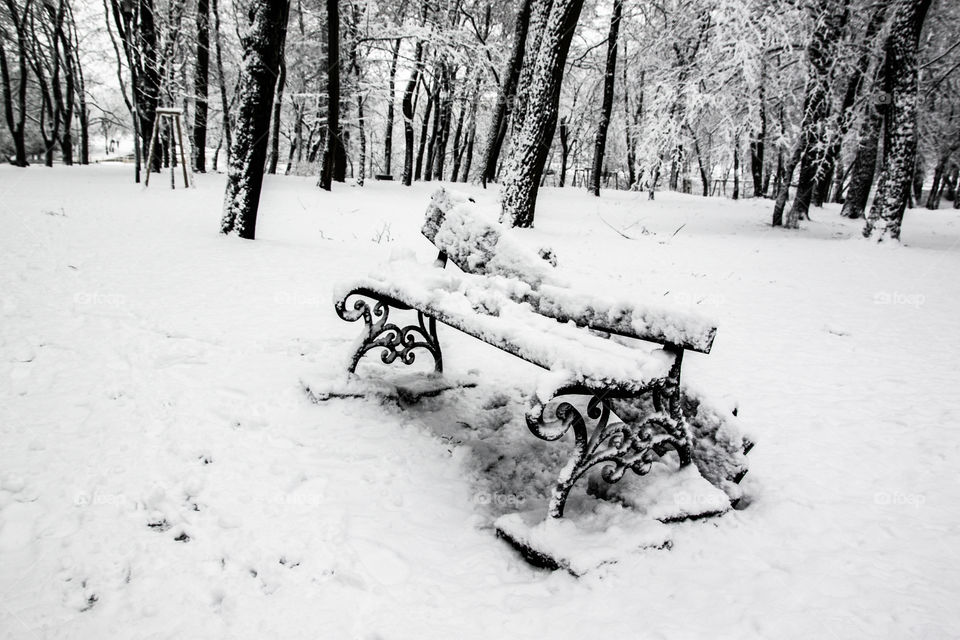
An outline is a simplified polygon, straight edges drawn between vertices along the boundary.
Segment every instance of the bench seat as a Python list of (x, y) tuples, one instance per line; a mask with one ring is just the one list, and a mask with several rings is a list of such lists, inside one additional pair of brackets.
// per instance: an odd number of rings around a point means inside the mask
[(569, 384), (576, 384), (595, 389), (615, 388), (622, 391), (638, 392), (667, 377), (675, 359), (674, 355), (660, 349), (651, 352), (618, 343), (591, 333), (572, 322), (561, 322), (536, 312), (529, 303), (515, 301), (529, 294), (529, 285), (503, 276), (483, 277), (444, 270), (410, 260), (388, 262), (365, 276), (343, 284), (335, 291), (336, 307), (347, 311), (349, 294), (391, 298), (395, 306), (411, 308), (502, 350), (557, 374)]

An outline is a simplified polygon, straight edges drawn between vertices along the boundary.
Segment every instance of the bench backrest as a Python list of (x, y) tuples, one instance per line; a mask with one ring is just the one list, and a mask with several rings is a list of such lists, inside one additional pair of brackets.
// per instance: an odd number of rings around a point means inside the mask
[(531, 290), (518, 297), (517, 301), (528, 303), (542, 315), (592, 329), (709, 354), (716, 331), (715, 327), (700, 315), (653, 306), (644, 306), (606, 300), (573, 292), (555, 267), (511, 236), (511, 232), (493, 217), (483, 212), (474, 200), (463, 194), (441, 188), (433, 194), (426, 215), (422, 232), (444, 256), (466, 273), (510, 278), (527, 283)]
[(543, 284), (564, 284), (553, 266), (510, 236), (508, 230), (494, 218), (482, 212), (477, 204), (466, 195), (441, 188), (432, 195), (422, 230), (423, 234), (450, 260), (466, 273), (514, 278), (527, 283), (535, 290)]

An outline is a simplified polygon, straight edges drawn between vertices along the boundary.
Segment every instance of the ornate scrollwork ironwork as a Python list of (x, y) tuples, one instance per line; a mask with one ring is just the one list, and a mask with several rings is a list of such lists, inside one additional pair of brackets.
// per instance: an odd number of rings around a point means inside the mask
[[(351, 292), (336, 304), (337, 313), (343, 320), (354, 321), (363, 318), (366, 328), (352, 357), (348, 371), (353, 373), (362, 357), (368, 352), (375, 349), (382, 349), (381, 360), (388, 364), (398, 360), (407, 365), (412, 364), (416, 358), (415, 349), (426, 349), (434, 359), (435, 371), (442, 372), (442, 354), (436, 329), (436, 320), (417, 310), (417, 324), (402, 326), (389, 321), (391, 308), (405, 310), (410, 308), (398, 301), (386, 299), (363, 290)], [(358, 297), (351, 305), (347, 303), (350, 297)], [(366, 298), (373, 300), (372, 306)]]
[[(653, 462), (672, 450), (676, 451), (682, 467), (690, 463), (690, 441), (678, 402), (673, 397), (677, 392), (668, 380), (653, 384), (641, 394), (631, 394), (576, 387), (561, 389), (550, 403), (535, 405), (527, 415), (527, 426), (532, 433), (543, 440), (556, 441), (572, 429), (575, 440), (575, 451), (558, 476), (549, 504), (549, 516), (556, 518), (562, 517), (567, 497), (574, 484), (593, 466), (604, 463), (600, 476), (605, 482), (614, 483), (620, 480), (629, 469), (640, 476), (649, 473)], [(562, 398), (573, 394), (590, 396), (584, 413), (575, 403)], [(548, 424), (545, 418), (547, 407), (557, 402), (554, 413), (559, 423)], [(611, 422), (611, 413), (616, 413), (620, 420)], [(594, 424), (592, 431), (588, 430), (588, 421)], [(670, 411), (676, 406), (677, 413)]]

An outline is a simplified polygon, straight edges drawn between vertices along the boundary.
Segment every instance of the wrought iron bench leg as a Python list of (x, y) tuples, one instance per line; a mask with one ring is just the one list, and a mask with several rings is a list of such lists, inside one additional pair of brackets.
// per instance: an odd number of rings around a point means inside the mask
[[(571, 428), (575, 439), (575, 451), (560, 473), (553, 489), (548, 509), (549, 517), (562, 517), (569, 492), (577, 481), (593, 466), (603, 464), (600, 475), (606, 483), (616, 483), (629, 469), (641, 476), (648, 473), (653, 463), (671, 450), (676, 451), (682, 467), (692, 462), (691, 440), (682, 412), (679, 375), (682, 357), (678, 355), (668, 377), (640, 393), (626, 394), (613, 390), (599, 390), (573, 386), (558, 390), (555, 397), (574, 395), (589, 396), (585, 416), (573, 403), (561, 399), (556, 405), (555, 413), (560, 425), (548, 426), (543, 418), (548, 404), (536, 404), (526, 415), (527, 428), (539, 438), (549, 441), (559, 440)], [(611, 408), (622, 421), (610, 422)], [(596, 425), (588, 431), (587, 420)]]
[(683, 406), (681, 390), (681, 370), (684, 352), (682, 348), (671, 345), (665, 345), (663, 350), (674, 355), (674, 363), (660, 393), (653, 393), (654, 404), (658, 411), (666, 410), (671, 419), (667, 429), (681, 446), (677, 450), (681, 467), (688, 465), (692, 462), (692, 446), (690, 434), (683, 412)]
[[(351, 359), (348, 369), (349, 373), (354, 373), (361, 358), (368, 352), (375, 349), (382, 349), (381, 360), (388, 364), (398, 359), (405, 364), (412, 364), (416, 358), (415, 349), (426, 349), (433, 356), (435, 372), (442, 372), (443, 367), (442, 354), (436, 328), (436, 320), (417, 310), (417, 324), (402, 327), (389, 321), (390, 311), (398, 306), (391, 307), (390, 301), (369, 295), (364, 292), (354, 292), (345, 297), (336, 307), (339, 316), (346, 321), (355, 321), (363, 317), (365, 330)], [(358, 296), (352, 306), (347, 304), (346, 300), (353, 295)], [(366, 298), (374, 300), (372, 306)]]

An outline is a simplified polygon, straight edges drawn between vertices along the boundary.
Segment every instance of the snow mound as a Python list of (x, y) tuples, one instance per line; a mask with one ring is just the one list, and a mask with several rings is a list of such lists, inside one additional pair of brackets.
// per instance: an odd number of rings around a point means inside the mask
[(578, 577), (606, 565), (613, 564), (627, 555), (646, 549), (665, 549), (671, 546), (671, 531), (667, 525), (647, 518), (620, 505), (601, 501), (581, 501), (570, 506), (577, 507), (571, 517), (557, 519), (547, 517), (545, 508), (504, 515), (496, 520), (495, 527), (499, 535), (515, 547), (531, 564), (551, 569), (564, 569)]

